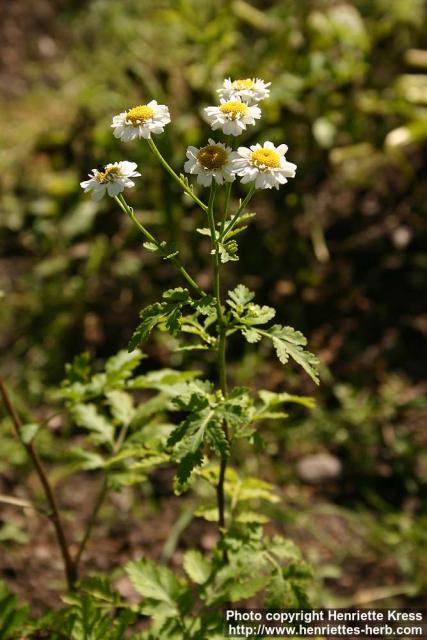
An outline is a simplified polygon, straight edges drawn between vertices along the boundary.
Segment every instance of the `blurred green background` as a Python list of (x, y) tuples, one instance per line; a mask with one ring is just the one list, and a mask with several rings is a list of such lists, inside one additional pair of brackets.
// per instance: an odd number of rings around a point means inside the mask
[[(129, 197), (141, 219), (161, 237), (178, 242), (192, 273), (207, 286), (210, 280), (205, 242), (193, 232), (202, 218), (157, 165), (143, 142), (124, 146), (114, 139), (109, 125), (113, 114), (154, 98), (170, 107), (173, 122), (157, 143), (176, 169), (182, 170), (187, 145), (203, 143), (210, 133), (202, 118), (202, 107), (215, 102), (214, 91), (224, 77), (259, 77), (272, 82), (271, 99), (263, 103), (263, 120), (242, 136), (245, 144), (268, 140), (289, 145), (288, 159), (298, 165), (297, 177), (277, 193), (259, 192), (252, 202), (257, 216), (241, 245), (241, 261), (227, 266), (224, 287), (242, 281), (257, 291), (259, 301), (278, 307), (278, 320), (304, 331), (323, 364), (323, 382), (318, 392), (295, 372), (232, 342), (230, 354), (233, 379), (239, 383), (268, 384), (271, 389), (315, 394), (319, 408), (271, 431), (269, 478), (285, 487), (283, 527), (301, 543), (308, 558), (318, 567), (317, 601), (331, 603), (338, 593), (354, 603), (392, 597), (415, 601), (426, 593), (426, 511), (427, 459), (426, 350), (427, 76), (427, 6), (423, 0), (361, 0), (354, 2), (326, 0), (231, 1), (225, 0), (91, 0), (87, 1), (39, 0), (31, 5), (19, 0), (6, 4), (0, 30), (1, 84), (0, 171), (0, 369), (18, 396), (21, 409), (43, 414), (47, 392), (63, 378), (64, 364), (83, 349), (101, 359), (126, 346), (141, 307), (159, 298), (159, 291), (177, 283), (172, 268), (143, 250), (140, 238), (110, 199), (96, 204), (82, 194), (79, 184), (96, 165), (121, 159), (136, 160), (143, 175)], [(171, 353), (173, 345), (162, 335), (147, 346), (151, 364), (209, 368), (210, 364)], [(0, 444), (18, 470), (23, 463), (9, 438), (7, 420), (3, 420)], [(0, 519), (0, 536), (13, 552), (20, 536)], [(4, 484), (14, 486), (17, 474), (1, 459)], [(316, 472), (310, 479), (304, 472), (304, 461)], [(339, 460), (342, 475), (332, 473)]]

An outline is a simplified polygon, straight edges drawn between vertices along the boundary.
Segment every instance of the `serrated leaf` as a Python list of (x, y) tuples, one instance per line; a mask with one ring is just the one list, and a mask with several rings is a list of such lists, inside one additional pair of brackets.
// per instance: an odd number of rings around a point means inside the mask
[(127, 563), (126, 570), (132, 584), (138, 593), (147, 598), (160, 602), (166, 603), (170, 608), (171, 615), (175, 615), (178, 611), (177, 604), (177, 600), (180, 590), (180, 585), (177, 579), (170, 569), (164, 566), (158, 565), (148, 559), (141, 559), (143, 560)]
[(105, 464), (105, 460), (100, 454), (90, 451), (79, 448), (73, 448), (70, 453), (72, 462), (73, 462), (75, 467), (85, 470), (93, 470), (103, 468)]
[(245, 308), (253, 299), (256, 295), (248, 289), (245, 285), (239, 284), (236, 288), (228, 293), (229, 298), (227, 300), (228, 304), (235, 310), (240, 314)]
[(172, 369), (166, 368), (155, 371), (151, 371), (135, 378), (129, 383), (128, 388), (137, 389), (153, 389), (162, 391), (172, 396), (179, 392), (184, 385), (189, 381), (197, 377), (200, 372), (195, 370), (193, 371), (179, 371)]
[(105, 443), (112, 444), (114, 437), (114, 431), (113, 427), (107, 419), (103, 415), (98, 412), (97, 408), (94, 404), (90, 403), (88, 404), (78, 404), (73, 406), (71, 410), (72, 417), (77, 425), (93, 433), (93, 441), (104, 445)]
[(211, 563), (204, 557), (200, 551), (194, 550), (189, 550), (184, 554), (183, 563), (184, 569), (193, 582), (200, 585), (205, 583), (209, 579), (211, 571)]
[(131, 422), (135, 414), (135, 409), (133, 405), (133, 399), (131, 395), (121, 390), (111, 390), (106, 393), (106, 397), (113, 417), (119, 424), (126, 425)]
[(231, 602), (237, 602), (237, 601), (250, 598), (254, 596), (265, 587), (268, 582), (268, 577), (264, 576), (258, 576), (254, 575), (249, 578), (241, 581), (238, 578), (231, 583), (228, 589), (229, 598)]
[(163, 293), (163, 297), (166, 301), (176, 303), (184, 303), (191, 302), (192, 300), (188, 290), (181, 287), (176, 288), (167, 290)]
[(242, 327), (241, 331), (246, 340), (250, 343), (255, 343), (261, 340), (261, 334), (255, 329), (248, 328), (244, 327)]
[(278, 325), (274, 325), (268, 330), (268, 334), (272, 341), (279, 359), (283, 364), (287, 363), (290, 357), (303, 368), (316, 384), (319, 384), (319, 379), (318, 368), (319, 362), (316, 356), (303, 348), (308, 342), (301, 332), (297, 331), (291, 327)]
[(167, 290), (163, 295), (164, 301), (155, 303), (143, 309), (140, 313), (141, 322), (136, 329), (129, 343), (129, 350), (133, 349), (148, 337), (154, 328), (159, 325), (164, 325), (171, 334), (175, 336), (179, 333), (182, 307), (193, 302), (187, 289), (179, 288)]
[(184, 487), (187, 483), (194, 469), (202, 465), (204, 457), (202, 447), (194, 452), (190, 452), (180, 459), (177, 470), (176, 479), (177, 477), (178, 486)]
[(128, 379), (144, 357), (146, 357), (139, 349), (134, 349), (129, 351), (122, 350), (107, 360), (105, 369), (108, 381), (109, 382)]

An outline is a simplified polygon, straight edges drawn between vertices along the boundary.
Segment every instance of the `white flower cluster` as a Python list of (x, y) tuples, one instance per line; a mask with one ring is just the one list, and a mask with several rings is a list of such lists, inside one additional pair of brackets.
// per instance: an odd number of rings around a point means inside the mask
[[(254, 182), (257, 189), (276, 188), (286, 183), (288, 178), (295, 177), (296, 165), (287, 161), (285, 157), (287, 146), (283, 144), (277, 147), (270, 141), (266, 141), (263, 145), (257, 144), (250, 147), (238, 147), (236, 152), (224, 144), (210, 139), (209, 144), (201, 148), (189, 147), (187, 151), (187, 161), (183, 167), (188, 173), (197, 175), (197, 182), (208, 187), (214, 179), (218, 184), (235, 180), (236, 176), (240, 177), (242, 183)], [(261, 110), (257, 103), (270, 96), (269, 84), (258, 78), (233, 80), (227, 78), (218, 92), (221, 104), (205, 108), (206, 117), (213, 130), (221, 130), (225, 135), (238, 136), (250, 125), (254, 125), (261, 116)]]
[[(239, 146), (235, 152), (228, 144), (209, 139), (208, 144), (199, 148), (189, 146), (186, 153), (187, 157), (184, 167), (186, 172), (197, 176), (197, 182), (204, 186), (210, 186), (214, 180), (217, 184), (233, 182), (238, 176), (242, 183), (254, 183), (255, 189), (278, 188), (290, 178), (295, 177), (296, 165), (287, 161), (285, 157), (287, 146), (282, 144), (277, 147), (270, 141), (248, 147)], [(269, 84), (258, 78), (233, 80), (229, 78), (224, 80), (222, 87), (217, 90), (220, 100), (218, 105), (205, 107), (206, 117), (213, 131), (220, 130), (227, 136), (238, 136), (261, 117), (261, 110), (258, 103), (270, 95)], [(150, 139), (153, 134), (160, 134), (164, 132), (164, 128), (171, 120), (168, 107), (153, 100), (146, 104), (136, 106), (113, 117), (111, 126), (115, 137), (125, 142), (139, 138)], [(134, 186), (132, 178), (140, 176), (135, 163), (124, 161), (107, 164), (102, 170), (94, 169), (89, 176), (89, 180), (81, 182), (81, 187), (92, 195), (93, 199), (98, 200), (106, 193), (112, 197), (118, 196), (125, 188)]]

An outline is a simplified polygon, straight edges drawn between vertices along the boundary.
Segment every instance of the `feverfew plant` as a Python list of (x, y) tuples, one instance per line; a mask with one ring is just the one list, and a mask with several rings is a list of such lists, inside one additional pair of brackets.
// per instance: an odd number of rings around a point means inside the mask
[[(205, 290), (189, 272), (181, 260), (179, 248), (167, 244), (148, 229), (125, 199), (124, 190), (135, 186), (134, 179), (142, 177), (135, 163), (124, 161), (107, 164), (102, 170), (95, 169), (81, 186), (95, 201), (108, 194), (143, 235), (145, 249), (173, 263), (181, 281), (140, 312), (140, 321), (131, 338), (128, 353), (122, 351), (107, 362), (103, 372), (93, 373), (87, 356), (81, 356), (67, 368), (67, 378), (56, 395), (65, 405), (73, 423), (88, 432), (86, 447), (73, 452), (75, 464), (82, 469), (98, 469), (104, 477), (99, 497), (76, 556), (71, 555), (59, 514), (54, 522), (71, 592), (66, 600), (69, 605), (59, 625), (68, 624), (68, 637), (77, 638), (88, 617), (105, 630), (113, 617), (118, 630), (110, 637), (121, 638), (134, 618), (142, 614), (152, 617), (152, 628), (131, 637), (148, 640), (158, 638), (185, 640), (223, 639), (221, 608), (253, 597), (261, 607), (307, 607), (305, 584), (310, 574), (295, 544), (279, 535), (265, 536), (263, 525), (269, 520), (265, 507), (280, 500), (274, 487), (260, 478), (240, 474), (232, 465), (233, 452), (243, 439), (256, 446), (262, 440), (255, 425), (261, 421), (285, 418), (284, 407), (292, 402), (311, 408), (312, 398), (230, 386), (227, 365), (227, 342), (236, 333), (249, 343), (269, 341), (283, 366), (294, 360), (318, 384), (318, 359), (306, 348), (307, 342), (302, 333), (283, 323), (274, 323), (275, 309), (255, 303), (255, 294), (243, 283), (224, 293), (220, 278), (226, 263), (238, 260), (238, 238), (255, 214), (246, 211), (256, 190), (282, 187), (296, 172), (296, 165), (286, 159), (287, 145), (268, 141), (247, 147), (235, 145), (234, 140), (261, 117), (259, 102), (269, 96), (269, 83), (257, 79), (225, 80), (218, 92), (221, 104), (205, 108), (206, 119), (217, 134), (200, 147), (189, 146), (182, 164), (189, 177), (176, 173), (154, 142), (153, 136), (162, 133), (171, 120), (168, 107), (154, 101), (132, 107), (112, 118), (113, 136), (128, 144), (144, 139), (158, 161), (200, 209), (205, 223), (196, 231), (210, 240), (211, 290)], [(146, 557), (128, 564), (125, 571), (143, 600), (137, 606), (124, 603), (106, 580), (79, 581), (78, 564), (107, 491), (147, 481), (147, 473), (162, 463), (176, 466), (175, 490), (179, 494), (191, 488), (201, 497), (195, 514), (217, 524), (218, 542), (209, 558), (196, 549), (185, 552), (183, 563), (184, 577)], [(136, 370), (143, 355), (140, 348), (154, 330), (167, 331), (176, 339), (177, 348), (188, 351), (197, 349), (216, 356), (217, 370), (216, 380), (202, 380), (195, 371), (180, 372), (169, 369), (137, 375)], [(35, 454), (34, 445), (25, 441), (23, 430), (3, 384), (2, 390), (19, 436), (31, 455)], [(134, 393), (146, 388), (157, 395), (155, 401), (140, 405)], [(243, 199), (233, 198), (233, 189), (240, 183), (249, 187)], [(49, 621), (51, 637), (57, 637), (58, 616)], [(207, 190), (206, 195), (196, 193), (190, 177)], [(50, 503), (48, 481), (42, 469), (41, 479)], [(116, 610), (128, 611), (129, 616), (116, 618)], [(177, 423), (172, 419), (176, 411), (183, 418)]]

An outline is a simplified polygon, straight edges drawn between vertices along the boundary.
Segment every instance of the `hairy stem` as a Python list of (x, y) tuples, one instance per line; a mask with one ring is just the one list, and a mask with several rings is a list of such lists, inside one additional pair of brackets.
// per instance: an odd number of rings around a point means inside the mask
[[(148, 241), (154, 244), (162, 255), (166, 258), (168, 257), (168, 252), (161, 243), (161, 242), (156, 239), (137, 218), (132, 208), (127, 203), (122, 195), (114, 197), (120, 207), (129, 217), (135, 225)], [(176, 256), (172, 256), (167, 259), (170, 259), (178, 269), (181, 274), (191, 287), (202, 297), (206, 295), (205, 293), (194, 280), (187, 271)]]
[(58, 544), (63, 560), (65, 573), (68, 589), (73, 591), (77, 578), (77, 567), (71, 556), (65, 534), (65, 530), (55, 496), (49, 480), (36, 450), (33, 444), (24, 442), (22, 438), (22, 423), (18, 414), (13, 405), (4, 382), (0, 378), (0, 390), (5, 406), (13, 424), (16, 436), (25, 449), (32, 462), (41, 484), (51, 511), (50, 518), (54, 526)]

